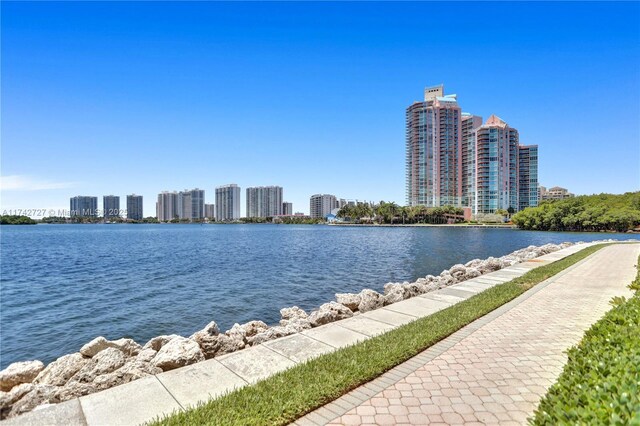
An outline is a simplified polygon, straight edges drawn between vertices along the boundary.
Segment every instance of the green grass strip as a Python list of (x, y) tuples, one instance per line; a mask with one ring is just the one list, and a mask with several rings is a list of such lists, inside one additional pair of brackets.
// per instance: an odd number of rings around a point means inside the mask
[(628, 300), (621, 298), (613, 298), (614, 307), (609, 311), (587, 331), (579, 344), (568, 350), (568, 361), (557, 381), (549, 390), (538, 406), (530, 423), (536, 425), (589, 425), (593, 424), (620, 425), (640, 425), (640, 292), (638, 288), (640, 283), (640, 268), (637, 277), (629, 287), (636, 290), (635, 295)]
[(281, 425), (286, 424), (377, 377), (386, 371), (416, 355), (465, 326), (518, 296), (533, 286), (547, 279), (588, 256), (606, 245), (602, 244), (589, 247), (563, 259), (537, 268), (516, 279), (490, 288), (466, 300), (440, 311), (363, 342), (321, 356), (270, 377), (256, 384), (239, 389), (192, 409), (174, 414), (154, 422), (155, 425)]

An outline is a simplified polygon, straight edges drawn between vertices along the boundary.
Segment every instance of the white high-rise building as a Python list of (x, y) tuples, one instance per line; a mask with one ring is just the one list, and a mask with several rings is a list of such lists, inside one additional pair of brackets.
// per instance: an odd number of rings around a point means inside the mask
[(215, 219), (215, 205), (213, 204), (206, 204), (204, 205), (205, 209), (205, 218), (210, 219)]
[(158, 200), (156, 204), (156, 212), (158, 220), (162, 222), (170, 221), (175, 218), (179, 218), (178, 201), (179, 195), (176, 191), (172, 192), (164, 191), (158, 195)]
[(178, 209), (180, 219), (184, 219), (192, 221), (196, 220), (200, 220), (204, 218), (204, 190), (196, 189), (186, 190), (179, 192)]
[(269, 186), (265, 187), (250, 187), (246, 189), (246, 217), (270, 217), (282, 215), (283, 203), (283, 188), (279, 186)]
[(310, 197), (310, 216), (313, 218), (324, 218), (331, 213), (332, 210), (339, 207), (339, 203), (336, 196), (328, 194), (315, 194)]
[(215, 195), (216, 221), (229, 221), (238, 220), (240, 217), (240, 187), (235, 184), (230, 184), (217, 187), (215, 190)]

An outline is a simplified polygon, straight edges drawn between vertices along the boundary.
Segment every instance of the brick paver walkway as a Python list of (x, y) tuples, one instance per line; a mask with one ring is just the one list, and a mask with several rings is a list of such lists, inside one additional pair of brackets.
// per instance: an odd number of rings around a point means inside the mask
[[(579, 341), (585, 330), (610, 308), (608, 302), (613, 296), (630, 294), (626, 287), (635, 276), (635, 264), (640, 253), (640, 244), (610, 246), (543, 283), (516, 299), (458, 332), (404, 364), (370, 383), (298, 420), (295, 424), (364, 424), (387, 425), (411, 424), (418, 425), (433, 424), (525, 424), (549, 386), (556, 380), (566, 361), (565, 350)], [(370, 397), (363, 402), (354, 397), (363, 393)]]

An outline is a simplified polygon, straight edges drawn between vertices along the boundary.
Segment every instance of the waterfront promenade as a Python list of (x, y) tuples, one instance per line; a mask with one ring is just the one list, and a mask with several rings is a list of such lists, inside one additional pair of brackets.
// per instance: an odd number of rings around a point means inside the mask
[[(579, 340), (585, 330), (609, 308), (608, 302), (612, 296), (631, 294), (626, 286), (633, 280), (640, 244), (618, 244), (604, 248), (443, 340), (417, 356), (385, 373), (378, 378), (298, 420), (295, 424), (408, 424), (477, 422), (482, 423), (523, 423), (532, 412), (539, 398), (558, 375), (564, 363), (564, 350)], [(119, 424), (140, 424), (171, 413), (185, 410), (237, 388), (249, 385), (315, 357), (367, 339), (443, 309), (501, 283), (509, 281), (533, 269), (567, 257), (592, 244), (578, 244), (537, 258), (347, 319), (331, 323), (200, 363), (140, 379), (130, 383), (47, 407), (10, 419), (2, 424), (20, 425), (71, 424), (84, 425)]]
[(609, 301), (613, 296), (628, 296), (632, 293), (626, 287), (635, 277), (640, 244), (609, 246), (534, 288), (373, 381), (296, 421), (294, 425), (357, 425), (361, 424), (392, 425), (483, 424), (518, 425), (525, 424), (549, 386), (555, 382), (566, 361), (565, 351), (580, 340), (585, 330), (610, 308)]

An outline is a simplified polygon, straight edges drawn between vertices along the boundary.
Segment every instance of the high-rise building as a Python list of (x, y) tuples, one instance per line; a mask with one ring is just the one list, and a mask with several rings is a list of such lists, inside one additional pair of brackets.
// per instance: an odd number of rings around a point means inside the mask
[(158, 220), (162, 222), (170, 221), (174, 219), (179, 218), (179, 204), (178, 202), (179, 196), (177, 192), (172, 192), (164, 191), (158, 195), (158, 200), (156, 204), (156, 211)]
[(324, 218), (331, 213), (332, 209), (338, 208), (338, 202), (337, 198), (333, 195), (327, 194), (315, 194), (310, 197), (310, 216), (313, 218)]
[(204, 218), (204, 190), (197, 189), (186, 190), (179, 192), (178, 199), (178, 214), (180, 219), (183, 220), (196, 221)]
[(270, 217), (282, 215), (283, 199), (283, 188), (279, 186), (267, 186), (265, 187), (250, 187), (246, 189), (246, 216), (250, 218), (255, 217)]
[(204, 205), (205, 211), (205, 218), (212, 220), (216, 219), (215, 218), (215, 205), (213, 204), (206, 204)]
[(240, 217), (240, 188), (235, 184), (230, 184), (228, 185), (220, 186), (215, 189), (215, 193), (216, 221), (229, 221), (238, 220)]
[(426, 87), (424, 94), (424, 101), (415, 102), (406, 109), (406, 189), (408, 205), (424, 205), (430, 207), (449, 205), (462, 206), (462, 145), (461, 110), (458, 104), (456, 95), (444, 95), (444, 86)]
[(485, 123), (476, 130), (476, 180), (474, 213), (494, 213), (499, 209), (518, 211), (519, 206), (518, 199), (518, 144), (519, 138), (517, 130), (508, 126), (508, 124), (495, 115), (491, 115)]
[(140, 195), (132, 194), (127, 196), (127, 219), (132, 220), (143, 220), (143, 197)]
[(103, 215), (105, 219), (120, 217), (120, 196), (109, 195), (107, 196), (103, 196)]
[(205, 191), (197, 188), (191, 190), (191, 200), (192, 204), (191, 209), (191, 220), (200, 220), (204, 219), (205, 212), (204, 207), (205, 195)]
[(97, 197), (91, 196), (77, 196), (70, 198), (70, 217), (98, 217)]
[(179, 219), (184, 220), (190, 220), (192, 216), (192, 196), (191, 191), (187, 190), (178, 192), (178, 213)]
[(530, 145), (526, 146), (520, 145), (518, 149), (518, 166), (519, 206), (518, 210), (522, 210), (528, 207), (534, 207), (538, 205), (538, 145)]
[(475, 204), (475, 181), (476, 161), (475, 138), (475, 130), (482, 125), (482, 117), (473, 115), (468, 113), (462, 113), (462, 138), (461, 157), (462, 161), (461, 165), (462, 169), (462, 207), (473, 207)]
[(291, 202), (283, 202), (282, 207), (282, 214), (285, 215), (293, 215), (293, 211), (292, 204)]

